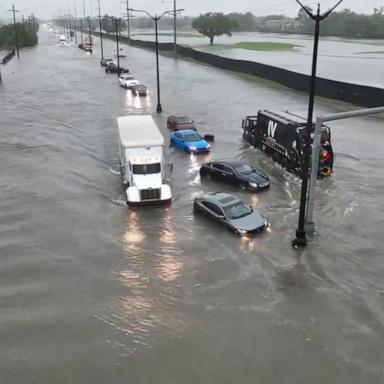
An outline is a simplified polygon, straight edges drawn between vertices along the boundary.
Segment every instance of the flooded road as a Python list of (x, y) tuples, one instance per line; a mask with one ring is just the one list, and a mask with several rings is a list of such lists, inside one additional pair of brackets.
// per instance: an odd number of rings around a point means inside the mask
[[(201, 132), (215, 134), (212, 158), (236, 158), (248, 161), (271, 175), (271, 190), (254, 196), (211, 182), (200, 182), (199, 167), (208, 157), (196, 157), (168, 148), (169, 159), (174, 165), (172, 182), (175, 200), (169, 208), (136, 209), (125, 207), (121, 179), (118, 173), (117, 115), (154, 113), (156, 106), (155, 54), (149, 51), (127, 47), (126, 65), (152, 92), (148, 98), (139, 100), (118, 86), (116, 75), (106, 75), (98, 62), (98, 52), (91, 56), (76, 48), (56, 48), (55, 36), (42, 28), (39, 47), (21, 52), (21, 58), (2, 67), (4, 83), (0, 88), (0, 312), (0, 382), (5, 384), (120, 383), (194, 383), (308, 383), (375, 384), (384, 382), (384, 284), (383, 241), (384, 210), (381, 198), (384, 182), (382, 143), (384, 138), (383, 119), (378, 117), (342, 121), (332, 124), (334, 148), (336, 152), (335, 175), (320, 182), (315, 218), (319, 233), (314, 243), (304, 251), (292, 251), (289, 243), (296, 227), (300, 182), (262, 153), (241, 142), (241, 120), (245, 114), (255, 114), (260, 107), (306, 115), (307, 95), (266, 83), (246, 80), (240, 76), (190, 62), (160, 56), (163, 114), (154, 117), (166, 138), (166, 116), (175, 113), (188, 114), (195, 119)], [(271, 223), (271, 232), (249, 241), (239, 238), (192, 213), (192, 199), (199, 193), (218, 190), (232, 191), (263, 212)], [(341, 111), (352, 107), (319, 99), (316, 114)], [(112, 42), (105, 42), (107, 55), (113, 52)]]

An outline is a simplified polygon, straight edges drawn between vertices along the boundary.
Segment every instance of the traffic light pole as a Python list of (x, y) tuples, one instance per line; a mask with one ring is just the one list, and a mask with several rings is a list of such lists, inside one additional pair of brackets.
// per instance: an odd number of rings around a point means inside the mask
[(303, 161), (301, 167), (302, 182), (300, 203), (299, 220), (298, 227), (294, 237), (292, 240), (292, 246), (295, 248), (301, 248), (307, 246), (307, 239), (305, 225), (305, 220), (307, 204), (308, 181), (310, 170), (309, 160), (311, 149), (311, 136), (316, 85), (317, 60), (318, 56), (318, 47), (320, 32), (320, 22), (326, 18), (343, 0), (340, 0), (333, 8), (323, 15), (320, 14), (320, 3), (318, 6), (316, 16), (311, 13), (303, 6), (299, 0), (296, 0), (305, 11), (311, 19), (315, 21), (314, 43), (312, 63), (312, 69), (309, 93), (309, 104), (308, 109), (307, 124), (304, 136)]

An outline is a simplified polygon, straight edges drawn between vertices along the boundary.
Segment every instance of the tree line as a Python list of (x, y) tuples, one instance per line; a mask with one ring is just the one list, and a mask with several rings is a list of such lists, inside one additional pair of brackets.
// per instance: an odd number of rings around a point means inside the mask
[(15, 24), (9, 24), (0, 26), (0, 49), (15, 49), (15, 34), (17, 30), (18, 42), (20, 47), (29, 47), (34, 46), (38, 43), (38, 39), (37, 32), (39, 28), (39, 24), (36, 22), (32, 23), (16, 23), (16, 31), (14, 25)]

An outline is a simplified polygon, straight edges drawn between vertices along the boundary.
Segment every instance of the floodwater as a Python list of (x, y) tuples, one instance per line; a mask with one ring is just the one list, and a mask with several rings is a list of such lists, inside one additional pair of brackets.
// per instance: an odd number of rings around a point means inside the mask
[[(117, 127), (115, 119), (118, 115), (155, 113), (156, 101), (154, 52), (127, 47), (128, 57), (122, 60), (151, 91), (149, 98), (138, 99), (118, 86), (116, 75), (106, 75), (99, 65), (99, 53), (90, 56), (75, 47), (57, 48), (54, 35), (42, 27), (39, 47), (21, 51), (20, 62), (15, 59), (2, 68), (4, 83), (0, 88), (0, 382), (6, 384), (34, 383), (45, 384), (80, 383), (141, 384), (236, 383), (291, 384), (306, 383), (371, 384), (384, 383), (384, 265), (382, 192), (384, 187), (383, 152), (383, 119), (375, 116), (331, 123), (336, 156), (335, 175), (320, 182), (315, 215), (318, 234), (307, 249), (295, 252), (289, 244), (297, 224), (300, 182), (260, 152), (241, 142), (241, 118), (262, 108), (305, 114), (307, 95), (262, 82), (251, 82), (238, 76), (188, 61), (160, 56), (163, 114), (154, 117), (166, 138), (166, 115), (185, 112), (195, 119), (201, 132), (215, 134), (212, 158), (235, 158), (248, 161), (271, 175), (271, 190), (254, 196), (219, 184), (199, 181), (199, 165), (210, 157), (196, 157), (168, 148), (169, 159), (175, 164), (172, 179), (174, 199), (170, 207), (130, 208), (125, 205), (118, 167)], [(192, 199), (204, 191), (229, 190), (259, 209), (271, 222), (271, 232), (247, 241), (235, 236), (192, 212)], [(318, 99), (316, 114), (342, 111), (353, 107)], [(106, 53), (112, 54), (112, 42), (106, 41)]]
[[(232, 37), (220, 36), (215, 38), (215, 44), (212, 46), (208, 44), (208, 38), (192, 34), (188, 36), (184, 34), (177, 39), (180, 44), (190, 45), (195, 49), (234, 59), (253, 61), (310, 75), (311, 71), (313, 46), (313, 36), (249, 32), (240, 33), (233, 33)], [(382, 75), (384, 62), (384, 40), (376, 39), (347, 39), (331, 37), (321, 37), (319, 45), (318, 70), (318, 76), (335, 80), (384, 88), (384, 79)], [(297, 45), (293, 51), (255, 51), (230, 47), (239, 42), (280, 42)], [(143, 40), (154, 40), (153, 35), (148, 35), (148, 31), (138, 31), (139, 33), (132, 38)], [(160, 31), (166, 35), (160, 35), (160, 41), (165, 42), (173, 41), (172, 31)]]

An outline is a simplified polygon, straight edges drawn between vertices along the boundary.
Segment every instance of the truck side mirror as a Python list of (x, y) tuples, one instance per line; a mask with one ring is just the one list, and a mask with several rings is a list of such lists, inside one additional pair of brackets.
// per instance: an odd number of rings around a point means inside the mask
[(245, 124), (245, 120), (242, 120), (242, 128), (244, 128)]

